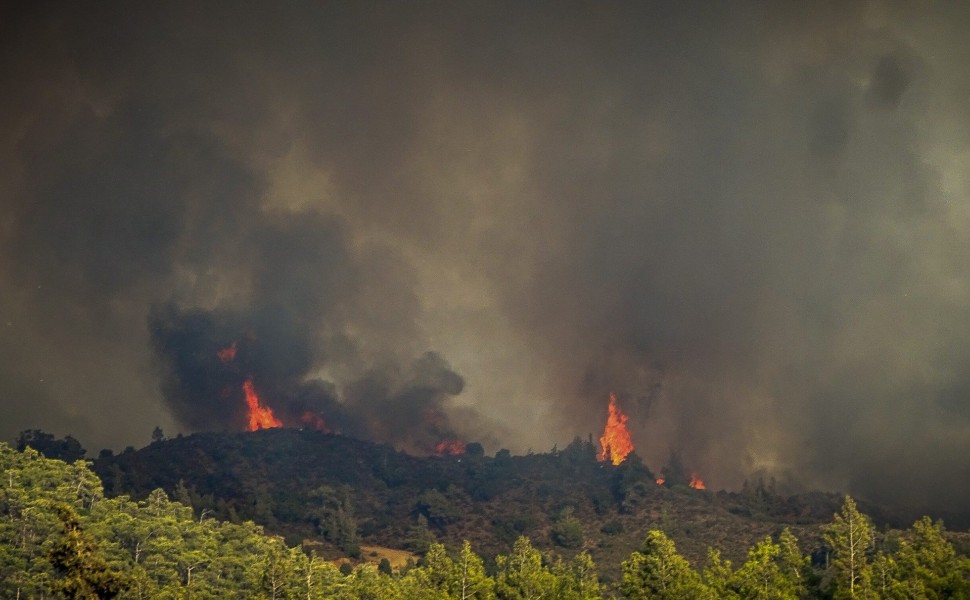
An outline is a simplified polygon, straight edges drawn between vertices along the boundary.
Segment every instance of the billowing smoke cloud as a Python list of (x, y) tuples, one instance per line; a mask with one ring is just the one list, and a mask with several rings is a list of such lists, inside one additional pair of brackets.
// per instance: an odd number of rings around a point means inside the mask
[[(252, 215), (251, 224), (238, 226), (234, 233), (243, 237), (232, 244), (233, 261), (243, 273), (237, 289), (228, 289), (224, 302), (213, 309), (185, 308), (173, 302), (151, 306), (148, 322), (152, 346), (163, 367), (162, 391), (176, 421), (192, 430), (245, 430), (249, 417), (242, 384), (251, 382), (262, 400), (285, 425), (315, 427), (384, 442), (415, 452), (430, 452), (439, 441), (458, 437), (445, 409), (448, 400), (461, 392), (464, 382), (440, 356), (431, 351), (405, 362), (401, 353), (365, 354), (351, 330), (368, 326), (358, 321), (368, 288), (368, 278), (379, 277), (375, 285), (387, 291), (407, 296), (409, 289), (387, 290), (388, 272), (402, 267), (389, 260), (352, 256), (341, 219), (302, 212), (297, 215)], [(331, 370), (341, 376), (343, 389), (319, 375)], [(383, 324), (391, 340), (395, 324)], [(393, 300), (381, 301), (381, 307), (393, 308)]]
[(432, 452), (440, 442), (458, 438), (445, 409), (448, 398), (461, 392), (464, 382), (439, 355), (429, 352), (404, 369), (372, 370), (349, 384), (342, 400), (335, 384), (311, 376), (311, 338), (294, 323), (283, 323), (288, 313), (284, 307), (242, 315), (221, 311), (183, 310), (171, 304), (153, 307), (149, 322), (154, 349), (164, 365), (163, 392), (177, 421), (192, 431), (237, 431), (249, 428), (249, 411), (244, 392), (247, 382), (257, 391), (261, 406), (268, 407), (284, 426), (313, 428), (388, 443), (413, 452)]
[[(326, 5), (295, 3), (227, 11), (196, 2), (137, 8), (102, 2), (3, 15), (0, 120), (2, 281), (0, 363), (5, 435), (36, 425), (105, 444), (138, 443), (136, 428), (202, 429), (240, 420), (239, 378), (251, 375), (289, 420), (309, 407), (348, 432), (418, 448), (447, 433), (518, 451), (546, 449), (602, 427), (610, 390), (628, 414), (639, 455), (658, 468), (673, 449), (712, 486), (737, 486), (752, 472), (772, 472), (811, 485), (910, 503), (960, 508), (970, 499), (970, 245), (968, 145), (966, 8), (873, 2), (799, 5), (652, 3)], [(213, 352), (237, 341), (235, 366), (224, 365)], [(222, 405), (223, 385), (237, 397)]]

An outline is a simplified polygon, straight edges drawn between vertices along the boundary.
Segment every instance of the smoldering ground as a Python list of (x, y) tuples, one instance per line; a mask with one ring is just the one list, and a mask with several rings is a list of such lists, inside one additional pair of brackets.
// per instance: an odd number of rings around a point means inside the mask
[(714, 487), (737, 486), (752, 471), (788, 474), (805, 484), (914, 503), (961, 506), (970, 496), (968, 240), (966, 8), (884, 2), (788, 5), (661, 3), (246, 5), (229, 12), (215, 4), (171, 2), (137, 9), (114, 3), (68, 3), (7, 13), (3, 19), (0, 172), (4, 335), (0, 348), (5, 436), (36, 426), (79, 436), (91, 445), (141, 443), (156, 423), (168, 430), (209, 427), (187, 379), (175, 386), (159, 325), (178, 333), (192, 315), (205, 315), (219, 334), (258, 332), (261, 376), (288, 398), (323, 404), (349, 421), (413, 388), (431, 394), (415, 401), (434, 430), (518, 450), (548, 448), (601, 427), (610, 390), (630, 415), (637, 451), (657, 469), (673, 448)]

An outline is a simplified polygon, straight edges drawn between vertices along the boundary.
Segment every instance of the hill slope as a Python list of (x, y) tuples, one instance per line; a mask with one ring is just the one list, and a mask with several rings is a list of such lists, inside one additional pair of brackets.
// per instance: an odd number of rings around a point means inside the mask
[(685, 556), (700, 565), (709, 546), (719, 547), (726, 557), (739, 562), (758, 540), (789, 526), (809, 553), (819, 545), (820, 524), (829, 521), (841, 501), (838, 495), (817, 493), (783, 498), (772, 496), (761, 485), (746, 494), (692, 490), (685, 485), (657, 486), (652, 473), (633, 455), (618, 467), (596, 461), (593, 444), (577, 440), (563, 451), (514, 457), (503, 451), (494, 458), (477, 455), (417, 458), (381, 445), (332, 434), (292, 429), (273, 429), (247, 433), (206, 433), (155, 442), (143, 449), (97, 459), (93, 468), (104, 480), (107, 493), (143, 497), (157, 487), (211, 515), (232, 520), (252, 519), (294, 542), (307, 540), (333, 556), (357, 553), (360, 543), (419, 551), (434, 539), (453, 546), (468, 538), (485, 557), (508, 551), (518, 534), (528, 534), (537, 546), (568, 556), (587, 548), (599, 564), (616, 565), (641, 543), (649, 529), (661, 529), (671, 536)]

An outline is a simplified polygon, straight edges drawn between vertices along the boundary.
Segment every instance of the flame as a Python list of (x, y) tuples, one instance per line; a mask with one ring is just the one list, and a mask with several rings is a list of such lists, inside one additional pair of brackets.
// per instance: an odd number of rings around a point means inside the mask
[(665, 479), (663, 478), (658, 478), (657, 477), (656, 482), (658, 486), (663, 486)]
[(271, 409), (267, 406), (262, 405), (256, 392), (251, 377), (243, 385), (247, 403), (249, 410), (249, 419), (248, 430), (253, 431), (271, 428), (282, 427), (282, 422), (275, 418)]
[(444, 440), (435, 445), (434, 452), (436, 456), (456, 456), (464, 454), (466, 449), (464, 442), (457, 440)]
[(235, 359), (237, 351), (237, 342), (233, 341), (231, 345), (225, 348), (221, 349), (217, 351), (217, 355), (220, 360), (225, 363), (231, 362)]
[(704, 482), (698, 477), (696, 473), (692, 473), (688, 486), (694, 489), (701, 490), (707, 489)]
[(301, 420), (306, 425), (324, 433), (331, 433), (331, 429), (327, 425), (325, 421), (321, 415), (308, 411), (302, 415)]
[(608, 457), (614, 465), (619, 465), (634, 449), (630, 434), (625, 425), (628, 419), (619, 409), (616, 404), (616, 397), (615, 393), (610, 393), (609, 414), (607, 423), (603, 435), (600, 439), (602, 450), (598, 460), (605, 461)]

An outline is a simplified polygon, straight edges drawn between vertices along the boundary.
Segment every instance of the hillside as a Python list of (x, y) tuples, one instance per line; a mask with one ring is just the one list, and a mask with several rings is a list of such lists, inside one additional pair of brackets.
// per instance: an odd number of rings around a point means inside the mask
[[(595, 563), (589, 551), (561, 556), (588, 543), (601, 558), (624, 543), (619, 518), (600, 528), (616, 538), (608, 545), (584, 535), (597, 522), (582, 522), (572, 505), (560, 510), (546, 532), (533, 522), (535, 535), (549, 535), (545, 550), (536, 547), (525, 534), (517, 537), (510, 549), (484, 562), (469, 541), (458, 546), (433, 542), (429, 524), (445, 538), (459, 532), (460, 514), (441, 512), (461, 490), (423, 491), (415, 505), (411, 544), (426, 544), (419, 554), (377, 545), (358, 546), (357, 526), (347, 489), (322, 486), (308, 497), (320, 501), (314, 525), (321, 535), (350, 534), (327, 545), (309, 538), (290, 543), (250, 521), (235, 523), (212, 518), (212, 509), (185, 506), (193, 494), (184, 483), (176, 486), (175, 501), (157, 488), (144, 499), (104, 496), (103, 483), (82, 458), (70, 463), (46, 457), (31, 447), (16, 451), (0, 441), (0, 471), (5, 474), (0, 503), (0, 596), (22, 598), (116, 598), (120, 600), (152, 598), (303, 598), (343, 600), (437, 598), (441, 600), (551, 598), (566, 600), (721, 598), (752, 599), (768, 597), (786, 599), (848, 597), (856, 584), (866, 597), (966, 598), (970, 593), (970, 558), (952, 540), (966, 537), (948, 535), (940, 524), (923, 517), (908, 530), (879, 532), (849, 497), (825, 526), (825, 558), (803, 552), (789, 529), (759, 541), (736, 567), (715, 551), (693, 569), (663, 530), (651, 529), (637, 548), (617, 564)], [(665, 496), (656, 528), (670, 527), (695, 542), (730, 522), (720, 521), (718, 496), (700, 495), (674, 506)], [(628, 525), (651, 502), (646, 494), (636, 494), (638, 504), (620, 504)], [(484, 511), (497, 509), (489, 499), (473, 505), (495, 524)], [(333, 557), (334, 542), (357, 557)], [(514, 462), (503, 453), (496, 461), (509, 468)], [(505, 491), (509, 506), (519, 506), (515, 494)], [(272, 508), (273, 495), (253, 502)], [(626, 471), (646, 472), (633, 461)], [(242, 445), (258, 449), (248, 438)], [(561, 457), (556, 451), (541, 459)], [(485, 535), (486, 527), (470, 530)], [(682, 515), (693, 520), (678, 524)], [(523, 465), (537, 464), (532, 456)], [(539, 519), (530, 512), (524, 520)], [(548, 540), (558, 547), (550, 552)]]
[(413, 457), (386, 446), (314, 431), (279, 428), (248, 433), (205, 433), (161, 441), (114, 456), (103, 455), (93, 463), (109, 495), (128, 494), (138, 499), (158, 487), (206, 514), (233, 521), (251, 519), (295, 543), (307, 541), (331, 557), (359, 554), (360, 544), (420, 551), (434, 540), (455, 548), (466, 538), (487, 558), (508, 550), (519, 535), (528, 535), (538, 547), (568, 557), (586, 548), (599, 565), (616, 565), (642, 542), (649, 529), (663, 529), (694, 564), (701, 564), (710, 545), (721, 549), (725, 558), (742, 562), (748, 549), (766, 536), (789, 526), (809, 553), (818, 548), (820, 525), (830, 520), (842, 500), (838, 495), (817, 493), (781, 498), (760, 485), (743, 494), (690, 489), (685, 482), (661, 486), (635, 455), (617, 467), (597, 461), (592, 443), (577, 440), (564, 450), (518, 457), (501, 450), (494, 458), (475, 453), (446, 457)]

